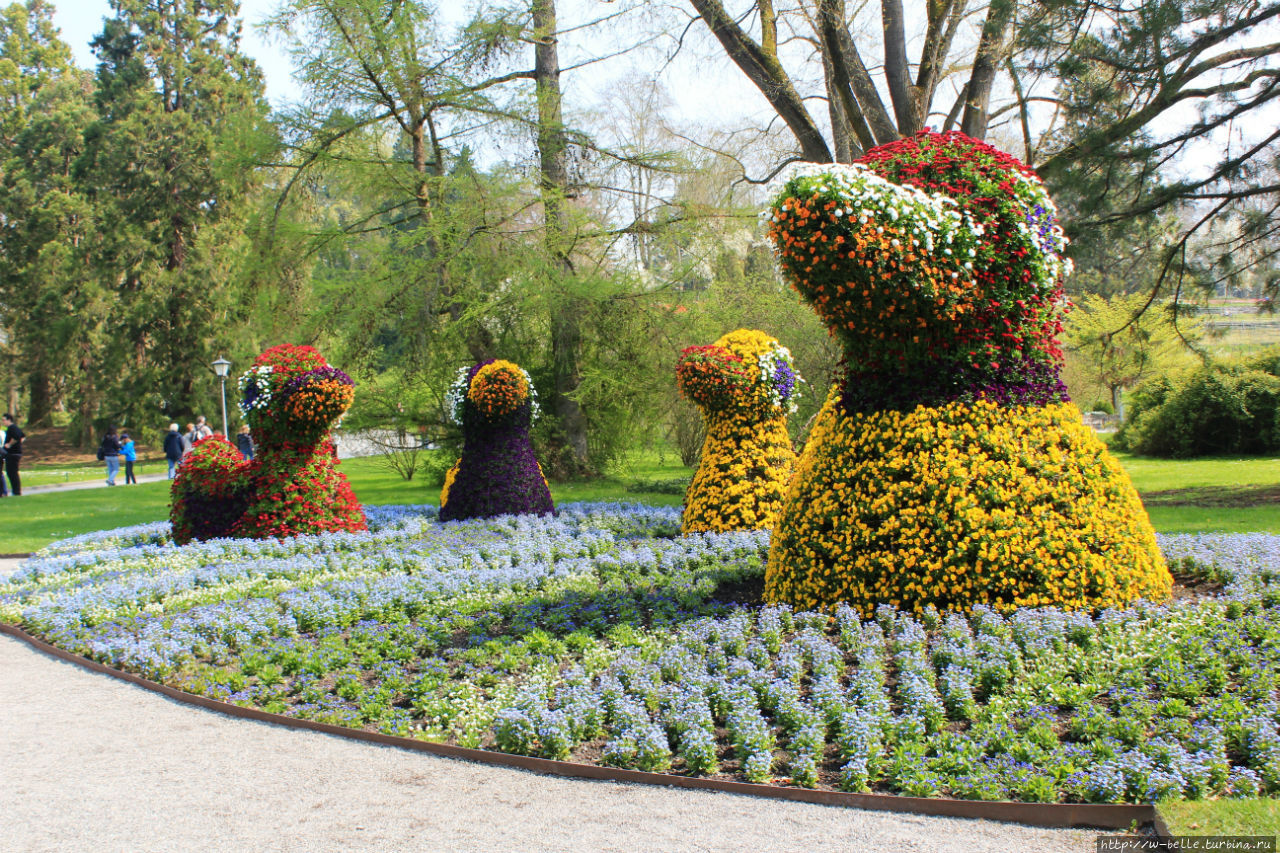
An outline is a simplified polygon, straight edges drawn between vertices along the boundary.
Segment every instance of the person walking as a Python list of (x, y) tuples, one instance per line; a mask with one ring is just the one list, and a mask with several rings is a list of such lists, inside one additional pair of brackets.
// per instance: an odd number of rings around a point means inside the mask
[(4, 428), (4, 424), (0, 424), (0, 498), (8, 497), (8, 490), (4, 473), (4, 461), (6, 456), (6, 452), (4, 446), (6, 438), (6, 431)]
[(107, 430), (99, 449), (99, 457), (106, 462), (107, 470), (105, 483), (109, 486), (116, 486), (115, 479), (119, 471), (121, 447), (117, 432), (113, 426)]
[(195, 424), (188, 423), (181, 437), (183, 450), (182, 455), (184, 459), (191, 451), (197, 438), (195, 431)]
[(253, 459), (254, 455), (254, 451), (253, 442), (249, 426), (246, 424), (241, 426), (236, 437), (236, 445), (243, 458), (247, 461)]
[(21, 483), (19, 471), (19, 467), (23, 451), (23, 443), (26, 435), (18, 426), (14, 417), (11, 413), (3, 413), (3, 422), (5, 438), (3, 442), (4, 454), (4, 470), (9, 482), (9, 490), (13, 496), (21, 496)]
[(184, 443), (177, 423), (171, 423), (168, 428), (168, 432), (165, 437), (163, 446), (166, 459), (168, 463), (168, 478), (173, 480), (176, 475), (176, 469), (184, 454)]
[(134, 474), (134, 464), (136, 460), (136, 449), (134, 441), (130, 436), (126, 430), (120, 435), (121, 450), (120, 455), (124, 462), (126, 480), (126, 484), (137, 484), (137, 480)]
[(195, 427), (195, 436), (193, 441), (198, 441), (213, 435), (213, 430), (207, 425), (205, 416), (198, 416)]

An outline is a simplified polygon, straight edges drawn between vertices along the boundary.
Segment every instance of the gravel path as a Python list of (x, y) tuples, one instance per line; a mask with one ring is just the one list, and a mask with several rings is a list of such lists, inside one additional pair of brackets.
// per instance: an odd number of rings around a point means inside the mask
[(806, 851), (1021, 851), (1084, 851), (1094, 849), (1094, 831), (1036, 829), (1000, 823), (879, 813), (706, 792), (555, 778), (464, 762), (231, 718), (187, 706), (47, 656), (10, 637), (0, 637), (0, 848), (6, 851), (486, 851)]

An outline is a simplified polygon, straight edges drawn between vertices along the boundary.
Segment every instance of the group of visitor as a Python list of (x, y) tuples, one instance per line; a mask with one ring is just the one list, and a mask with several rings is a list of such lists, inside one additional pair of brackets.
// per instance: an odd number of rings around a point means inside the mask
[[(4, 413), (0, 426), (0, 498), (22, 495), (19, 469), (26, 437), (12, 413)], [(134, 465), (137, 460), (137, 451), (135, 442), (128, 432), (109, 427), (97, 451), (97, 459), (106, 463), (106, 485), (114, 486), (123, 461), (126, 484), (137, 484)], [(186, 425), (186, 432), (180, 435), (178, 423), (171, 423), (164, 439), (163, 448), (168, 464), (168, 478), (173, 479), (182, 460), (200, 440), (214, 434), (203, 415)], [(249, 426), (243, 425), (236, 436), (235, 445), (245, 460), (251, 460), (255, 453)]]
[(22, 455), (25, 433), (18, 427), (14, 414), (4, 412), (0, 427), (0, 489), (0, 497), (6, 497), (10, 494), (17, 496), (21, 496), (21, 482), (19, 472), (19, 466)]
[(116, 485), (115, 480), (120, 468), (120, 461), (124, 460), (126, 468), (126, 484), (137, 482), (133, 472), (133, 465), (136, 460), (136, 450), (134, 442), (127, 431), (117, 433), (116, 427), (109, 427), (98, 450), (99, 461), (105, 461), (107, 470), (106, 483), (109, 487)]
[[(208, 425), (204, 416), (199, 416), (194, 423), (186, 424), (185, 431), (180, 432), (178, 423), (171, 423), (164, 439), (163, 447), (168, 467), (168, 478), (173, 480), (182, 461), (191, 451), (197, 442), (212, 435), (213, 431)], [(249, 425), (242, 425), (236, 437), (236, 445), (244, 460), (251, 460), (255, 454)]]

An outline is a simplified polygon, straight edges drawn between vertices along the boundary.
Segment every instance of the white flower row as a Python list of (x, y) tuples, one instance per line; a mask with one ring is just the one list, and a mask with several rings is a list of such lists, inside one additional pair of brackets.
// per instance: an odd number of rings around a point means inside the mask
[[(272, 398), (270, 378), (275, 369), (270, 365), (258, 365), (248, 369), (238, 378), (238, 386), (240, 393), (240, 399), (237, 405), (243, 417), (248, 417), (251, 412), (255, 410), (264, 409), (270, 405)], [(258, 393), (254, 400), (246, 405), (245, 398), (245, 391), (251, 382), (257, 386)]]
[[(813, 178), (815, 189), (844, 203), (830, 212), (833, 217), (855, 219), (861, 225), (886, 219), (891, 223), (905, 228), (912, 247), (921, 247), (930, 254), (940, 247), (943, 254), (951, 256), (954, 245), (963, 256), (976, 257), (976, 240), (984, 233), (981, 225), (973, 220), (968, 211), (958, 207), (956, 200), (942, 193), (929, 193), (914, 186), (897, 184), (876, 174), (863, 164), (826, 164), (804, 163), (794, 166), (783, 175), (781, 182), (771, 185), (775, 199), (782, 196), (788, 183), (796, 178)], [(777, 215), (766, 209), (760, 216), (767, 221), (778, 222)], [(784, 204), (780, 210), (789, 213), (789, 205)], [(877, 231), (884, 233), (882, 224)]]

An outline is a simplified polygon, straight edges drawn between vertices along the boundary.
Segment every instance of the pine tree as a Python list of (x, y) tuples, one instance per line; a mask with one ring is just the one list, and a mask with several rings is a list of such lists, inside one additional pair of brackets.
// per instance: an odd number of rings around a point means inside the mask
[(30, 403), (23, 421), (38, 426), (69, 391), (79, 400), (93, 400), (92, 388), (84, 387), (81, 366), (91, 360), (102, 294), (85, 270), (84, 255), (94, 232), (95, 210), (73, 179), (73, 168), (84, 147), (83, 129), (94, 120), (91, 78), (72, 65), (70, 51), (52, 23), (52, 8), (42, 0), (27, 0), (0, 11), (0, 139), (3, 143), (0, 156), (0, 324), (8, 339), (11, 383), (27, 388)]
[(269, 144), (262, 76), (250, 58), (240, 52), (237, 0), (111, 0), (115, 13), (94, 43), (98, 58), (96, 101), (99, 117), (87, 132), (87, 152), (80, 173), (109, 224), (93, 259), (97, 273), (113, 290), (109, 314), (112, 337), (96, 367), (100, 386), (111, 389), (103, 417), (123, 423), (136, 421), (142, 426), (195, 412), (214, 388), (210, 367), (217, 343), (226, 343), (244, 302), (239, 270), (248, 245), (245, 230), (259, 178), (255, 168)]

